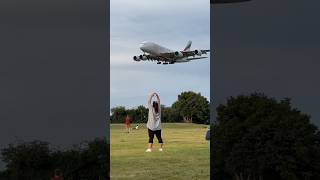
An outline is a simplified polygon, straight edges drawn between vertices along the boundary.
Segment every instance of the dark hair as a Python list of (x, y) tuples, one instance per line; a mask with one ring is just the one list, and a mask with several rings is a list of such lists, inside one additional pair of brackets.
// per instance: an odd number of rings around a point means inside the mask
[(153, 107), (156, 113), (160, 112), (159, 111), (159, 106), (157, 101), (153, 101)]

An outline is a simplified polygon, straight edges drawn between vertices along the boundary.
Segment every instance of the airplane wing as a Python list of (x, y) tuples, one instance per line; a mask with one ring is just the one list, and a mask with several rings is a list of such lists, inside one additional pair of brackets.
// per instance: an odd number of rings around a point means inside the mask
[(144, 56), (147, 58), (143, 60), (154, 61), (159, 61), (170, 62), (174, 60), (169, 57), (163, 56), (156, 56), (148, 54), (149, 55)]
[(190, 51), (178, 51), (174, 52), (162, 53), (158, 55), (154, 55), (150, 54), (140, 55), (140, 57), (136, 57), (136, 56), (133, 58), (137, 58), (141, 60), (139, 60), (133, 59), (137, 61), (143, 60), (144, 61), (158, 61), (158, 63), (162, 62), (168, 64), (168, 63), (172, 64), (178, 62), (187, 62), (191, 60), (207, 58), (208, 57), (201, 57), (202, 54), (206, 54), (211, 51), (209, 50), (194, 50)]
[(161, 53), (161, 55), (160, 56), (167, 59), (171, 59), (174, 60), (176, 58), (175, 53), (176, 52), (171, 52), (167, 53)]
[[(194, 56), (199, 54), (199, 55), (203, 54), (207, 54), (207, 53), (211, 51), (209, 50), (194, 50), (192, 51), (182, 51), (178, 52), (180, 51), (165, 53), (161, 53), (161, 56), (171, 59), (174, 59), (178, 57), (179, 59), (179, 55), (180, 53), (184, 56), (182, 57)], [(181, 59), (181, 54), (180, 57)]]
[(192, 60), (201, 59), (208, 58), (206, 57), (191, 57), (193, 58), (188, 58), (185, 60)]
[(205, 55), (207, 53), (211, 51), (209, 50), (201, 50)]
[(166, 58), (171, 60), (175, 60), (180, 58), (184, 58), (197, 55), (201, 56), (202, 54), (206, 54), (211, 51), (209, 50), (194, 50), (190, 51), (180, 51), (165, 53), (163, 53), (160, 55)]
[[(188, 57), (189, 56), (194, 56), (200, 54), (200, 55), (203, 54), (208, 54), (206, 53), (210, 52), (210, 50), (195, 50), (191, 51), (181, 51), (184, 55), (184, 56)], [(202, 53), (199, 53), (200, 52)]]

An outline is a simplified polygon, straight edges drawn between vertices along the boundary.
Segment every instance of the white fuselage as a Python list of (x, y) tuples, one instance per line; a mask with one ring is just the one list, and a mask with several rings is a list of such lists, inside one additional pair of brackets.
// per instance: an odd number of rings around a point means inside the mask
[(208, 57), (195, 57), (197, 54), (197, 56), (201, 56), (203, 54), (207, 54), (205, 53), (210, 51), (208, 50), (190, 50), (191, 45), (192, 41), (189, 41), (186, 47), (181, 52), (180, 50), (174, 51), (172, 50), (152, 42), (145, 41), (140, 44), (140, 48), (144, 53), (143, 55), (135, 56), (133, 56), (133, 60), (138, 61), (142, 60), (144, 61), (149, 60), (153, 61), (154, 60), (158, 61), (157, 64), (161, 64), (161, 61), (165, 63), (162, 64), (166, 64), (170, 63), (171, 64), (183, 62), (187, 62), (191, 60), (207, 58)]
[(163, 53), (175, 52), (169, 49), (152, 42), (144, 42), (140, 44), (140, 48), (143, 52), (158, 56)]

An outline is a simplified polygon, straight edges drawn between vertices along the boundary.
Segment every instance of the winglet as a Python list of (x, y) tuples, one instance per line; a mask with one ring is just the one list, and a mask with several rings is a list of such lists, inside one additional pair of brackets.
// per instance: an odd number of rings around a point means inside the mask
[(183, 51), (189, 51), (191, 47), (192, 41), (189, 40), (186, 46)]

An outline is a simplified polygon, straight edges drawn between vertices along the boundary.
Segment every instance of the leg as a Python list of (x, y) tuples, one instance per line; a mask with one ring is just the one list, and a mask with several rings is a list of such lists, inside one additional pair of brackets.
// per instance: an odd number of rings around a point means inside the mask
[(161, 135), (161, 130), (157, 130), (155, 133), (157, 138), (160, 145), (161, 150), (163, 147), (163, 141)]
[(154, 136), (154, 132), (152, 130), (148, 129), (149, 142), (148, 143), (148, 149), (152, 149), (153, 142)]

